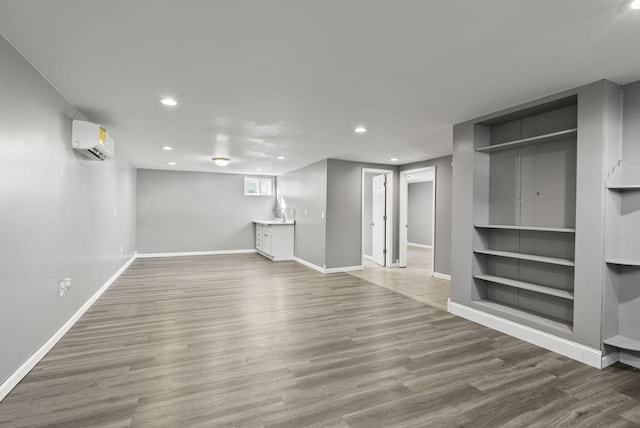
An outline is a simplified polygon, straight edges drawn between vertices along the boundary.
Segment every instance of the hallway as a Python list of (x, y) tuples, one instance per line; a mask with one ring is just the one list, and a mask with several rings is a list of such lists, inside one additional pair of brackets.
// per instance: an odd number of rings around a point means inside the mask
[(386, 268), (378, 265), (369, 260), (364, 259), (364, 271), (349, 272), (352, 275), (411, 298), (420, 302), (447, 311), (447, 300), (450, 295), (450, 281), (432, 277), (433, 271), (431, 263), (431, 249), (409, 246), (407, 250), (407, 268)]

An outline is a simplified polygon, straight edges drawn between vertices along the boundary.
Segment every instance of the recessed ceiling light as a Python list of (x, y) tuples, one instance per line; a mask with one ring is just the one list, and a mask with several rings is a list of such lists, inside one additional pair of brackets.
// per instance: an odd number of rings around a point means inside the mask
[(359, 126), (354, 129), (354, 132), (359, 133), (363, 133), (367, 132), (367, 128), (366, 128), (363, 126)]
[(162, 149), (163, 150), (167, 151), (171, 151), (172, 149), (172, 147), (168, 146), (163, 146)]
[(228, 165), (231, 160), (232, 159), (221, 157), (214, 157), (212, 159), (216, 165), (221, 166), (223, 167)]
[(175, 106), (177, 105), (177, 101), (171, 98), (163, 98), (161, 101), (162, 104), (168, 106)]
[(262, 168), (255, 168), (256, 171), (262, 171)]
[(634, 0), (630, 5), (631, 8), (636, 10), (640, 9), (640, 0)]
[(283, 160), (286, 158), (283, 156), (278, 156), (277, 159)]
[(399, 159), (395, 157), (388, 159), (393, 162), (398, 161)]
[(177, 165), (176, 164), (176, 162), (168, 162), (168, 165), (173, 166)]

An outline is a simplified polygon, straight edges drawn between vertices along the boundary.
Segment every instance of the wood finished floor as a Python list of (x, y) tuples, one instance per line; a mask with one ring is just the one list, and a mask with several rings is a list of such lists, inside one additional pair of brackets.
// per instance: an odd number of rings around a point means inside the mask
[(350, 274), (397, 292), (413, 299), (447, 311), (447, 301), (450, 296), (450, 281), (434, 278), (431, 260), (431, 249), (412, 246), (407, 247), (407, 268), (388, 268), (382, 267), (369, 260), (364, 259), (364, 270), (351, 272)]
[(640, 371), (620, 365), (601, 371), (480, 326), (348, 274), (323, 275), (294, 262), (273, 263), (255, 254), (137, 260), (16, 388), (0, 404), (0, 427), (206, 427), (441, 427), (605, 426), (609, 427), (640, 426)]

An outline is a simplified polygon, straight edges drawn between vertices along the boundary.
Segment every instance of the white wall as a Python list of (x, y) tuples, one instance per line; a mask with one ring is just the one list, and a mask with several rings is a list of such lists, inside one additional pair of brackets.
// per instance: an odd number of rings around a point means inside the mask
[[(68, 320), (133, 255), (135, 240), (135, 197), (136, 171), (119, 153), (117, 135), (115, 159), (103, 162), (88, 161), (70, 150), (72, 118), (83, 118), (71, 105), (0, 36), (0, 273), (0, 383), (4, 382)], [(58, 282), (65, 277), (72, 277), (72, 287), (62, 300), (58, 295)]]

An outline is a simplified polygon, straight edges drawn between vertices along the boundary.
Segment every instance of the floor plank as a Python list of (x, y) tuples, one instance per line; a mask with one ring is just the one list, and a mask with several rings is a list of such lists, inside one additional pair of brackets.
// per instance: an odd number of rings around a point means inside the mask
[[(256, 254), (140, 259), (134, 263), (27, 376), (0, 404), (0, 427), (61, 427), (295, 427), (318, 426), (346, 427), (505, 426), (640, 426), (640, 371), (619, 364), (601, 371), (459, 318), (354, 275), (340, 274), (323, 275), (294, 262), (271, 262)], [(413, 280), (394, 277), (395, 285)]]

